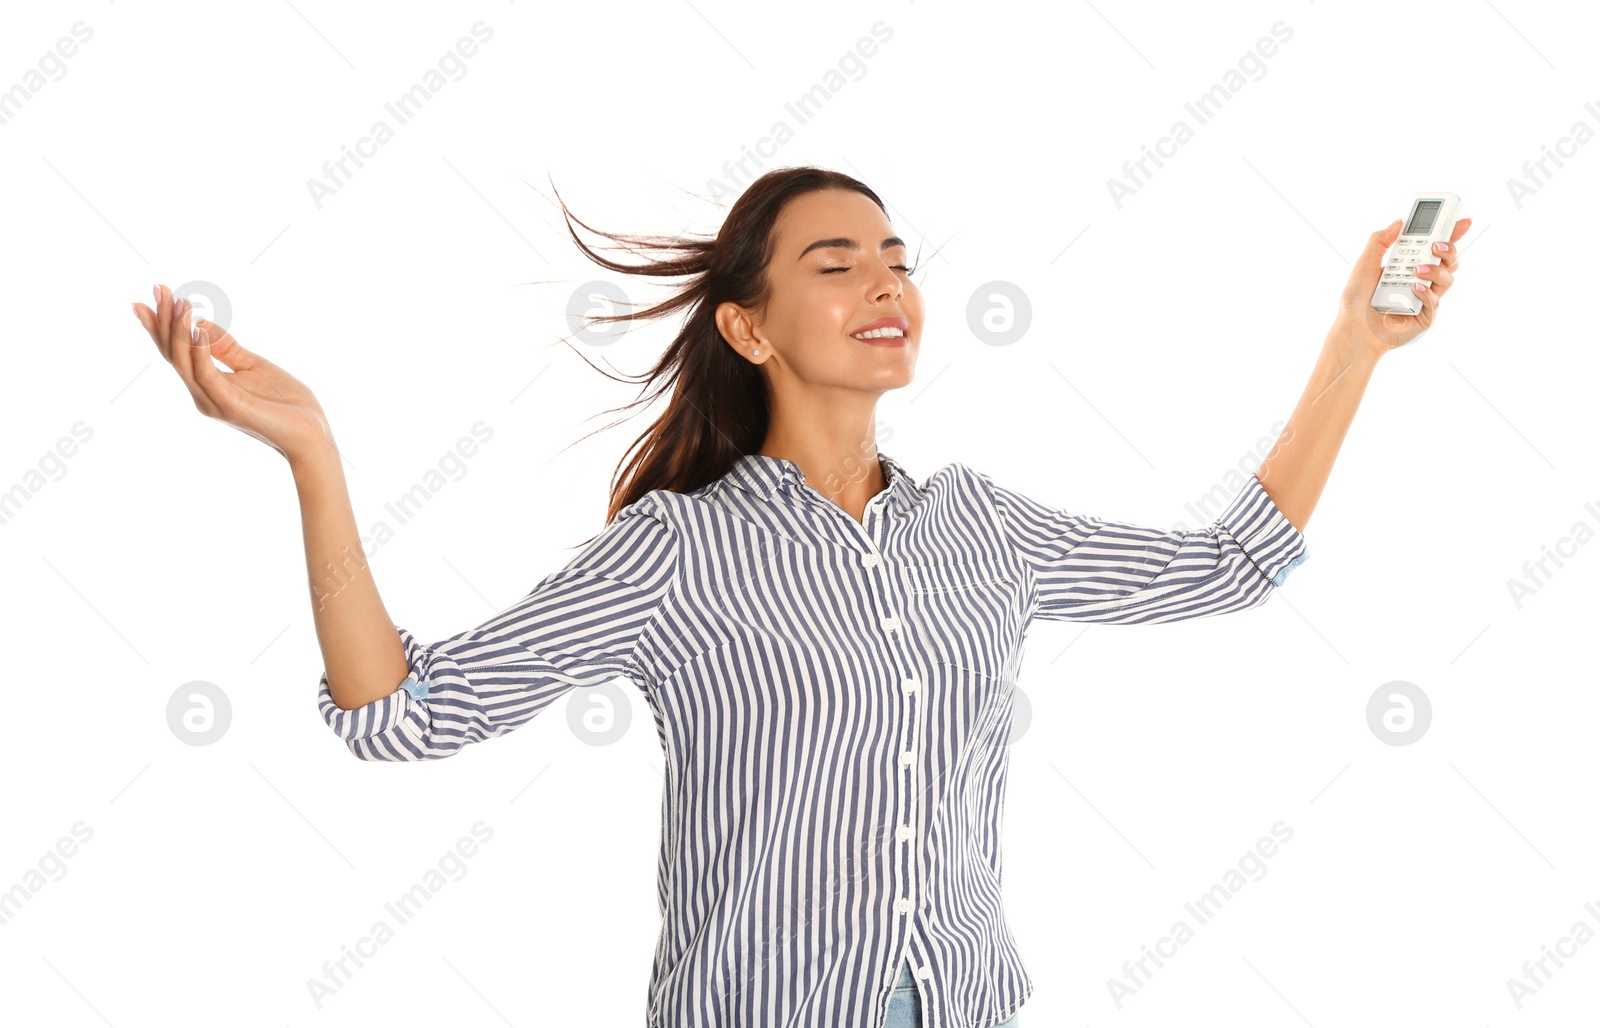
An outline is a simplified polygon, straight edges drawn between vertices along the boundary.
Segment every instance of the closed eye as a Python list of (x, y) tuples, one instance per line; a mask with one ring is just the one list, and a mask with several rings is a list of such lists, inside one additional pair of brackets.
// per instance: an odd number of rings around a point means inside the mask
[[(842, 272), (852, 270), (848, 267), (833, 267), (821, 269), (823, 274), (827, 274), (837, 272)], [(915, 269), (907, 267), (903, 265), (893, 265), (891, 267), (909, 274), (914, 273)]]

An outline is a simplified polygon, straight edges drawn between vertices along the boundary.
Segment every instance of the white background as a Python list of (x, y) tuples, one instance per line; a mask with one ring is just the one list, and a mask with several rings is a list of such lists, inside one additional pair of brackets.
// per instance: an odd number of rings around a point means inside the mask
[[(0, 38), (0, 90), (19, 84), (80, 20), (94, 36), (0, 128), (0, 262), (8, 313), (0, 491), (23, 485), (27, 502), (0, 526), (7, 628), (0, 891), (19, 885), (78, 821), (94, 834), (0, 931), (0, 985), (10, 1022), (76, 1025), (640, 1024), (655, 939), (660, 750), (642, 698), (621, 741), (594, 748), (567, 728), (565, 700), (511, 735), (426, 765), (357, 762), (314, 709), (321, 657), (313, 632), (295, 492), (281, 456), (198, 411), (129, 310), (156, 283), (215, 282), (228, 297), (237, 338), (310, 384), (332, 419), (363, 531), (481, 420), (494, 437), (371, 561), (390, 615), (428, 642), (504, 609), (601, 527), (612, 469), (654, 411), (578, 443), (636, 395), (558, 344), (573, 288), (606, 274), (566, 238), (549, 184), (589, 223), (627, 233), (711, 232), (747, 178), (726, 170), (882, 20), (894, 35), (768, 163), (833, 166), (871, 184), (921, 259), (928, 323), (915, 383), (882, 399), (883, 448), (921, 480), (953, 460), (1077, 513), (1170, 526), (1295, 407), (1359, 250), (1421, 190), (1455, 190), (1474, 222), (1439, 324), (1380, 365), (1307, 532), (1311, 556), (1264, 607), (1233, 616), (1142, 628), (1036, 624), (1021, 681), (1032, 717), (1014, 748), (1005, 832), (1007, 916), (1036, 986), (1020, 1025), (1253, 1025), (1570, 1024), (1600, 1003), (1600, 945), (1586, 944), (1519, 1011), (1505, 984), (1600, 908), (1592, 632), (1600, 546), (1585, 544), (1519, 609), (1506, 584), (1582, 522), (1600, 528), (1593, 434), (1594, 330), (1584, 328), (1600, 145), (1583, 144), (1519, 203), (1507, 185), (1581, 121), (1600, 130), (1594, 12), (1573, 4), (1084, 3), (567, 4), (99, 3), (8, 5)], [(495, 835), (320, 1011), (306, 988), (479, 820)], [(481, 19), (494, 37), (320, 209), (306, 187)], [(1013, 346), (985, 346), (966, 328), (967, 299), (991, 279), (1017, 283), (1033, 300), (1034, 324)], [(194, 679), (223, 689), (234, 720), (219, 743), (188, 746), (167, 727), (168, 697)], [(1398, 679), (1429, 695), (1433, 724), (1417, 743), (1389, 746), (1367, 724), (1368, 697)], [(1210, 924), (1185, 912), (1280, 820), (1294, 834)], [(1207, 125), (1186, 111), (1281, 21), (1294, 33)], [(1197, 934), (1119, 1010), (1106, 986), (1182, 918)], [(1182, 117), (1196, 134), (1119, 209), (1106, 185)], [(661, 323), (586, 354), (644, 371), (675, 327)], [(93, 435), (44, 480), (28, 476), (78, 421)]]

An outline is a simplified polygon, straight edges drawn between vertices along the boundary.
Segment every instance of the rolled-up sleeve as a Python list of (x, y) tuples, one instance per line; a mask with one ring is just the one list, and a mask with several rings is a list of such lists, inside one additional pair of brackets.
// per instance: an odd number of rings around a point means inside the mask
[(350, 711), (338, 708), (331, 696), (325, 669), (319, 682), (318, 708), (325, 722), (362, 760), (407, 761), (446, 758), (467, 744), (502, 735), (523, 724), (574, 687), (596, 685), (616, 677), (640, 678), (639, 650), (672, 591), (678, 563), (678, 540), (663, 507), (651, 493), (626, 508), (565, 567), (545, 577), (519, 602), (477, 626), (439, 642), (423, 644), (407, 629), (395, 625), (405, 652), (409, 672), (395, 692)]
[(1035, 601), (1029, 616), (1047, 620), (1134, 624), (1182, 620), (1248, 609), (1262, 603), (1309, 554), (1305, 538), (1275, 504), (1254, 474), (1210, 525), (1189, 531), (1165, 530), (1075, 514), (1050, 507), (993, 482), (989, 476), (978, 473), (989, 491), (1002, 530), (1033, 578)]

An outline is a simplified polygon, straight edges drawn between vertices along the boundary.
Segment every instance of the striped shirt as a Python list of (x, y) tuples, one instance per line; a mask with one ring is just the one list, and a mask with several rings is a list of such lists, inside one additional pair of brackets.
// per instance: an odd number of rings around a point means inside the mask
[(1034, 619), (1126, 624), (1182, 620), (1257, 607), (1306, 555), (1306, 542), (1253, 476), (1209, 527), (1174, 532), (1081, 516), (1027, 498), (956, 462), (921, 483), (880, 450), (887, 487), (868, 503), (860, 522), (809, 484), (793, 460), (746, 454), (720, 479), (689, 492), (653, 490), (629, 505), (567, 565), (485, 624), (427, 645), (397, 625), (411, 672), (397, 692), (349, 712), (338, 709), (321, 677), (319, 711), (361, 760), (406, 761), (440, 758), (524, 724), (571, 689), (628, 677), (652, 712), (666, 764), (657, 881), (662, 924), (647, 993), (650, 1028), (881, 1025), (903, 961), (913, 964), (927, 1028), (992, 1028), (1014, 1015), (1034, 989), (1003, 915), (1001, 836), (1014, 682), (1027, 628)]

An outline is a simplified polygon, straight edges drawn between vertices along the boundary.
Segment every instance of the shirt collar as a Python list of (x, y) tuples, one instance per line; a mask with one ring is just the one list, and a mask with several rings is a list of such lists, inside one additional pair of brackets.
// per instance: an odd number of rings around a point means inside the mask
[[(725, 476), (730, 483), (764, 500), (770, 500), (780, 485), (787, 484), (796, 490), (807, 484), (800, 466), (793, 460), (758, 454), (744, 454), (737, 459)], [(901, 464), (880, 450), (878, 454), (881, 468), (885, 477), (889, 504), (902, 514), (914, 505), (916, 487), (911, 475)]]

